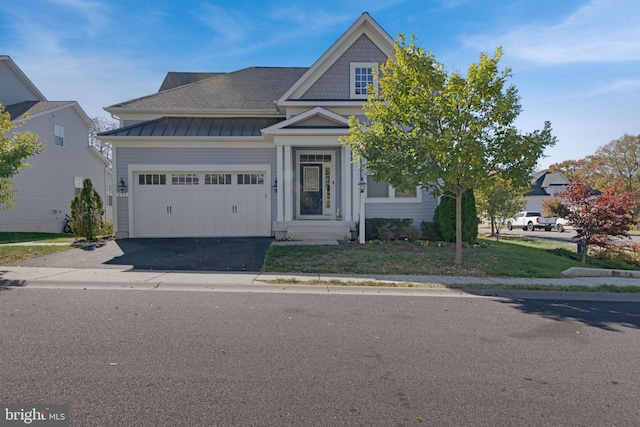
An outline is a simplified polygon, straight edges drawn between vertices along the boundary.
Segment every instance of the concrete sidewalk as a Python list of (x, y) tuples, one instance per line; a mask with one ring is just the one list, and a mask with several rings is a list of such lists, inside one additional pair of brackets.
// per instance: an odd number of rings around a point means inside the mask
[[(601, 285), (628, 286), (640, 286), (640, 279), (616, 277), (578, 277), (558, 279), (504, 278), (445, 276), (352, 275), (297, 274), (248, 272), (237, 273), (114, 269), (94, 269), (37, 267), (0, 266), (0, 288), (100, 289), (190, 291), (258, 292), (344, 294), (459, 296), (479, 296), (556, 299), (562, 296), (566, 297), (567, 292), (551, 292), (483, 289), (469, 290), (445, 288), (452, 285), (547, 285), (591, 287)], [(640, 301), (640, 294), (604, 294), (591, 292), (579, 297), (579, 299)], [(319, 285), (289, 284), (287, 280), (303, 282), (314, 280), (327, 282)], [(397, 285), (406, 284), (430, 284), (442, 287), (423, 288)], [(379, 286), (358, 286), (358, 282), (366, 282), (377, 281)], [(267, 283), (277, 280), (285, 283)]]

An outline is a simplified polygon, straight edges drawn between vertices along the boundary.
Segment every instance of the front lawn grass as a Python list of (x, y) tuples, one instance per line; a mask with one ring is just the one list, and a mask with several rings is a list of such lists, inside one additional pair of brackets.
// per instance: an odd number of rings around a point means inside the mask
[[(406, 242), (394, 242), (360, 245), (356, 243), (347, 243), (336, 246), (311, 246), (291, 245), (279, 246), (273, 245), (269, 248), (262, 271), (299, 273), (417, 275), (477, 276), (557, 278), (561, 277), (561, 272), (571, 267), (585, 266), (571, 256), (575, 251), (575, 245), (557, 242), (523, 239), (513, 239), (497, 241), (485, 238), (479, 238), (479, 245), (463, 248), (463, 265), (459, 266), (455, 265), (455, 245), (450, 243), (444, 244), (431, 243), (427, 246)], [(589, 258), (587, 267), (611, 268), (610, 263)], [(634, 267), (621, 263), (615, 267), (632, 269)]]
[(66, 245), (62, 246), (0, 246), (0, 265), (6, 265), (16, 263), (28, 259), (44, 256), (58, 252), (72, 249), (71, 245)]
[(69, 234), (43, 233), (33, 232), (0, 232), (0, 244), (11, 243), (29, 242), (48, 243), (72, 243), (74, 239), (73, 235)]

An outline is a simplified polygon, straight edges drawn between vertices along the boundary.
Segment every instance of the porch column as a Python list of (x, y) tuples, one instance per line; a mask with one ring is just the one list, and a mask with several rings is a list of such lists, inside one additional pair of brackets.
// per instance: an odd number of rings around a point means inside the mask
[(354, 182), (353, 184), (352, 166), (351, 162), (352, 158), (351, 148), (345, 146), (343, 149), (343, 162), (342, 167), (343, 183), (342, 187), (343, 191), (343, 221), (352, 221), (353, 217), (352, 212), (352, 198)]
[(284, 221), (292, 221), (293, 217), (293, 181), (292, 158), (292, 149), (291, 145), (285, 145), (284, 148), (284, 196)]
[(284, 219), (284, 205), (283, 207), (284, 193), (283, 186), (284, 182), (284, 178), (283, 151), (283, 145), (279, 145), (275, 148), (277, 149), (276, 168), (276, 189), (277, 211), (277, 221), (281, 223)]

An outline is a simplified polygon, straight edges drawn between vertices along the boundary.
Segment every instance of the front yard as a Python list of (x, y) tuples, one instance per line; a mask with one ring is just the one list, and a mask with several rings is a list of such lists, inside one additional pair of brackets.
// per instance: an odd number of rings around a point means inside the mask
[[(575, 251), (575, 244), (570, 244), (548, 241), (532, 240), (522, 238), (497, 241), (486, 238), (479, 238), (479, 245), (463, 248), (463, 266), (456, 266), (454, 262), (455, 249), (452, 243), (430, 243), (426, 246), (403, 241), (360, 245), (356, 243), (346, 243), (336, 246), (304, 246), (294, 245), (278, 246), (272, 245), (268, 251), (263, 270), (273, 272), (351, 274), (424, 275), (436, 275), (555, 278), (561, 277), (561, 272), (569, 268), (582, 266)], [(602, 268), (635, 269), (634, 266), (615, 260), (589, 258), (587, 267)]]
[[(477, 245), (463, 248), (463, 266), (456, 266), (454, 262), (455, 252), (454, 244), (433, 242), (427, 244), (407, 241), (383, 242), (371, 242), (364, 245), (352, 242), (331, 246), (272, 245), (267, 252), (263, 268), (264, 272), (342, 274), (415, 275), (436, 275), (550, 278), (560, 278), (563, 271), (571, 267), (582, 267), (574, 244), (554, 241), (522, 238), (503, 238), (500, 242), (481, 236)], [(73, 239), (72, 235), (37, 233), (0, 233), (0, 243), (36, 242), (27, 246), (0, 245), (0, 265), (6, 265), (72, 248)], [(590, 254), (587, 266), (595, 268), (640, 269), (634, 265), (611, 259), (598, 259)]]
[[(22, 261), (26, 259), (34, 258), (48, 255), (56, 252), (68, 250), (72, 248), (72, 246), (65, 244), (74, 242), (73, 236), (68, 234), (36, 233), (22, 233), (0, 232), (0, 265), (6, 265)], [(36, 245), (19, 246), (5, 245), (10, 244), (21, 243), (24, 242), (36, 242)], [(61, 243), (65, 245), (58, 245)]]

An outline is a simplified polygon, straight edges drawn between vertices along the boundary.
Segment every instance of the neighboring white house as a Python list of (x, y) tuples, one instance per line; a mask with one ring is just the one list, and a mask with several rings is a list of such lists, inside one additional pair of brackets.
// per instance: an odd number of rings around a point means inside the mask
[(525, 195), (525, 202), (526, 200), (525, 210), (528, 211), (542, 212), (542, 203), (546, 200), (556, 196), (567, 188), (571, 183), (569, 179), (559, 171), (554, 173), (546, 171), (542, 171), (534, 174), (531, 181), (531, 186), (529, 190)]
[[(114, 226), (116, 237), (257, 236), (296, 239), (327, 238), (340, 239), (350, 235), (359, 220), (361, 195), (359, 183), (362, 178), (358, 164), (353, 162), (351, 150), (340, 143), (340, 136), (348, 134), (348, 116), (364, 116), (362, 108), (367, 99), (367, 84), (374, 83), (375, 72), (393, 53), (393, 40), (368, 13), (364, 13), (310, 68), (286, 67), (253, 67), (226, 73), (168, 73), (159, 92), (104, 108), (119, 119), (121, 128), (101, 134), (100, 138), (113, 144), (114, 182), (126, 184), (114, 202)], [(366, 217), (412, 218), (417, 226), (423, 220), (432, 220), (437, 201), (421, 188), (413, 193), (400, 193), (386, 183), (376, 183), (369, 179), (366, 188)]]
[(46, 143), (44, 149), (27, 160), (31, 166), (13, 176), (16, 206), (0, 213), (0, 231), (23, 231), (62, 232), (66, 213), (70, 214), (70, 203), (85, 178), (89, 178), (103, 199), (107, 218), (111, 218), (111, 196), (110, 187), (111, 179), (110, 162), (89, 144), (90, 120), (76, 101), (48, 101), (11, 59), (7, 56), (0, 56), (0, 102), (10, 114), (12, 122), (20, 126), (19, 131), (30, 131), (40, 136), (38, 141)]

